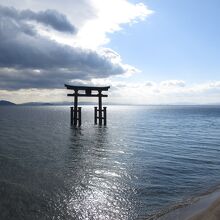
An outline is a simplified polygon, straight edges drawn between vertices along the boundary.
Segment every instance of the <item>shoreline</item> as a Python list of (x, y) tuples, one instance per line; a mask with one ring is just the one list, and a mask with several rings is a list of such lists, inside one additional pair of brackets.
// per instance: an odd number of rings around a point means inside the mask
[(179, 204), (177, 204), (163, 211), (163, 214), (161, 213), (148, 218), (148, 220), (201, 220), (219, 220), (220, 218), (220, 185), (219, 185), (204, 193), (199, 196), (194, 197)]
[(220, 219), (220, 197), (212, 203), (210, 205), (208, 208), (191, 217), (189, 220), (216, 220)]

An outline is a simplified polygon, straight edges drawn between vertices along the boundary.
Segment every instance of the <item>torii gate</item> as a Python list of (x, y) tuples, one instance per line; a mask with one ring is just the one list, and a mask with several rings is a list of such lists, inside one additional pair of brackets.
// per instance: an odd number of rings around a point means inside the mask
[[(67, 96), (73, 96), (74, 98), (74, 107), (70, 107), (70, 111), (71, 125), (78, 126), (80, 127), (81, 125), (81, 107), (78, 107), (78, 97), (98, 97), (98, 108), (96, 107), (94, 107), (94, 123), (97, 124), (97, 118), (98, 120), (100, 125), (104, 124), (105, 126), (107, 123), (107, 113), (106, 111), (107, 107), (103, 107), (102, 109), (102, 97), (108, 97), (108, 95), (104, 94), (101, 93), (104, 91), (109, 91), (107, 90), (111, 87), (110, 86), (104, 87), (97, 87), (83, 86), (79, 86), (69, 85), (65, 84), (65, 87), (70, 90), (74, 90), (74, 93), (72, 94), (67, 94)], [(97, 93), (93, 93), (94, 90)], [(80, 90), (80, 94), (79, 92)]]

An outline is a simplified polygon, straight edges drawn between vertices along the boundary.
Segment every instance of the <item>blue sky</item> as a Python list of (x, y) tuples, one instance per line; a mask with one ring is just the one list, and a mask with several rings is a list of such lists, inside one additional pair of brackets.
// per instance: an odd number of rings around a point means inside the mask
[(211, 104), (220, 103), (220, 47), (219, 29), (220, 17), (219, 11), (220, 2), (216, 0), (124, 0), (65, 0), (65, 4), (59, 0), (46, 0), (42, 1), (34, 0), (1, 0), (0, 7), (0, 99), (5, 99), (19, 103), (33, 101), (43, 101), (48, 102), (69, 100), (63, 87), (63, 83), (86, 85), (111, 85), (109, 102), (135, 104)]
[(219, 11), (220, 5), (220, 1), (190, 0), (179, 1), (173, 0), (149, 0), (144, 2), (150, 9), (154, 10), (154, 14), (149, 17), (146, 21), (131, 26), (127, 25), (122, 32), (114, 33), (111, 37), (110, 47), (117, 51), (123, 58), (124, 61), (137, 67), (143, 71), (136, 79), (134, 76), (133, 80), (147, 80), (158, 81), (170, 79), (184, 80), (190, 83), (197, 83), (212, 80), (220, 80), (220, 73), (219, 75), (220, 64), (219, 60), (220, 56), (220, 15)]

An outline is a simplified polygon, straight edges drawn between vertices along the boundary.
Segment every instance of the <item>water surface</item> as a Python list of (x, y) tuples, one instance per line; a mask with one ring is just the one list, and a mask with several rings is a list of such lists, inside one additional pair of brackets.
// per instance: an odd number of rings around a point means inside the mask
[(82, 129), (73, 129), (69, 123), (69, 107), (62, 107), (0, 107), (0, 219), (121, 219), (140, 219), (149, 217), (163, 209), (182, 202), (186, 199), (198, 194), (220, 183), (220, 137), (219, 133), (220, 123), (220, 107), (213, 106), (108, 106), (108, 127), (101, 127), (93, 125), (93, 106), (82, 106)]

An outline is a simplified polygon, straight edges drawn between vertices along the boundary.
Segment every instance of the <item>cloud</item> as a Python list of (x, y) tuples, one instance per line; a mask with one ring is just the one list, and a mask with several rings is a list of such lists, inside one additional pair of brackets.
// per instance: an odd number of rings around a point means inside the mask
[(183, 80), (167, 80), (160, 82), (153, 82), (131, 83), (123, 83), (121, 87), (121, 82), (117, 82), (113, 81), (114, 82), (108, 83), (114, 88), (110, 90), (111, 95), (111, 99), (115, 102), (121, 103), (121, 102), (129, 104), (212, 104), (219, 103), (220, 97), (220, 81), (207, 82), (191, 85), (186, 84)]
[(145, 82), (145, 86), (147, 87), (151, 87), (154, 86), (154, 83), (150, 81), (146, 81), (148, 82)]
[(35, 12), (44, 11), (47, 9), (54, 10), (60, 12), (68, 17), (68, 20), (78, 28), (82, 27), (87, 21), (96, 17), (96, 11), (92, 4), (93, 3), (89, 0), (67, 0), (63, 1), (57, 0), (45, 0), (41, 1), (37, 0), (6, 0), (1, 0), (1, 5), (3, 5), (9, 7), (13, 6), (14, 7), (18, 10), (23, 10), (30, 9)]
[(15, 22), (20, 25), (25, 21), (35, 21), (40, 23), (44, 25), (50, 26), (54, 29), (58, 31), (68, 32), (71, 33), (75, 33), (76, 29), (70, 22), (64, 14), (62, 14), (55, 10), (49, 10), (36, 12), (29, 10), (23, 10), (19, 11), (12, 7), (6, 7), (0, 6), (0, 14), (1, 20), (4, 19), (11, 19)]
[(209, 83), (209, 86), (212, 88), (220, 88), (220, 81), (215, 81), (217, 82), (213, 82)]
[(65, 0), (65, 2), (58, 0), (46, 0), (42, 1), (36, 0), (1, 0), (1, 4), (8, 6), (14, 5), (13, 6), (22, 10), (30, 8), (34, 11), (43, 11), (47, 8), (61, 12), (67, 16), (69, 21), (77, 28), (77, 33), (74, 37), (70, 38), (67, 36), (62, 36), (45, 31), (45, 34), (49, 37), (61, 43), (65, 43), (69, 45), (75, 45), (86, 48), (95, 49), (103, 46), (107, 44), (110, 40), (109, 34), (119, 31), (123, 29), (124, 25), (131, 25), (144, 20), (148, 17), (153, 14), (153, 11), (148, 8), (145, 4), (141, 3), (132, 3), (127, 0), (79, 0)]
[(185, 87), (185, 82), (181, 80), (169, 80), (165, 81), (163, 81), (159, 84), (162, 86), (167, 87)]
[[(0, 89), (9, 89), (7, 90), (26, 88), (59, 88), (63, 86), (63, 83), (78, 79), (88, 80), (94, 78), (105, 78), (111, 76), (135, 72), (135, 68), (128, 65), (122, 64), (121, 59), (115, 61), (106, 54), (106, 56), (98, 51), (83, 48), (67, 46), (59, 43), (39, 34), (34, 24), (24, 23), (22, 18), (29, 19), (33, 15), (41, 17), (45, 23), (53, 23), (43, 17), (44, 12), (35, 13), (30, 11), (17, 11), (14, 9), (3, 7), (0, 9), (5, 12), (0, 14), (0, 52)], [(59, 24), (57, 27), (53, 22), (54, 27), (58, 30)], [(48, 14), (47, 10), (44, 14)]]
[(123, 62), (120, 54), (109, 48), (104, 48), (106, 44), (110, 41), (108, 34), (121, 30), (125, 24), (130, 25), (143, 20), (154, 12), (141, 3), (135, 4), (125, 0), (65, 0), (65, 4), (59, 0), (47, 0), (43, 1), (33, 0), (2, 0), (0, 10), (0, 90), (15, 90), (19, 91), (28, 90), (31, 94), (32, 89), (53, 89), (62, 88), (64, 83), (79, 82), (84, 82), (103, 83), (113, 76), (129, 76), (140, 71), (136, 68)]
[(151, 10), (145, 5), (141, 3), (134, 4), (126, 0), (91, 0), (93, 6), (96, 12), (96, 16), (92, 19), (85, 23), (85, 24), (80, 30), (76, 36), (76, 43), (83, 47), (96, 48), (102, 45), (104, 45), (110, 42), (110, 38), (109, 38), (108, 34), (123, 30), (123, 25), (128, 24), (130, 25), (144, 20), (149, 16), (153, 14), (153, 11)]

